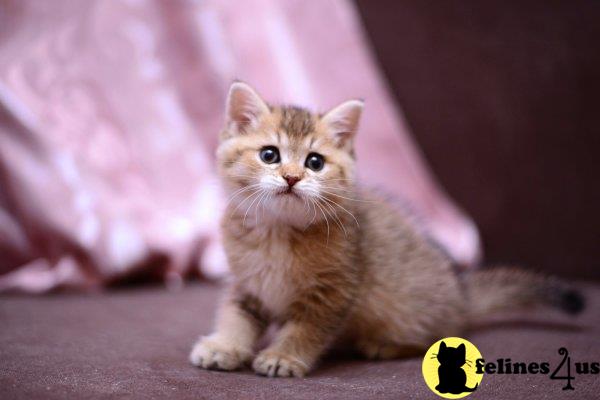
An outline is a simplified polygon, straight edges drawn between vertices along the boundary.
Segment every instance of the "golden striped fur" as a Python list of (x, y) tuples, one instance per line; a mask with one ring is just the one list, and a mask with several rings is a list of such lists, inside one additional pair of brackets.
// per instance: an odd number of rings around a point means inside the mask
[[(200, 339), (189, 356), (193, 364), (206, 368), (234, 369), (253, 359), (253, 368), (257, 373), (270, 376), (302, 376), (312, 368), (326, 349), (335, 342), (352, 345), (366, 356), (374, 358), (398, 357), (422, 351), (438, 338), (458, 334), (469, 320), (468, 302), (471, 294), (485, 297), (491, 292), (499, 295), (476, 309), (482, 314), (489, 310), (546, 301), (526, 283), (539, 282), (538, 289), (545, 287), (543, 279), (533, 274), (521, 272), (519, 285), (510, 284), (510, 272), (493, 273), (486, 278), (487, 271), (476, 273), (462, 283), (452, 268), (450, 260), (421, 234), (398, 208), (381, 196), (360, 190), (355, 187), (353, 141), (363, 103), (355, 100), (344, 103), (323, 116), (296, 107), (269, 107), (248, 85), (233, 83), (228, 99), (227, 120), (218, 151), (219, 172), (230, 197), (221, 225), (225, 247), (232, 274), (232, 281), (218, 313), (215, 333)], [(254, 357), (255, 343), (272, 322), (279, 326), (275, 340)], [(280, 162), (269, 164), (260, 159), (260, 151), (267, 146), (275, 146), (280, 153)], [(324, 156), (325, 166), (319, 172), (305, 166), (306, 158), (313, 152)], [(299, 180), (292, 188), (286, 182), (286, 175)]]

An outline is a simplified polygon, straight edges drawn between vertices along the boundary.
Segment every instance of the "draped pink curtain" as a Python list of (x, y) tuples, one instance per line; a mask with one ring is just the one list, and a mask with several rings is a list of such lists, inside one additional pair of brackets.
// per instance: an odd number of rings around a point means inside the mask
[(222, 119), (224, 98), (231, 80), (238, 78), (249, 82), (269, 101), (301, 104), (322, 111), (348, 98), (361, 97), (367, 101), (357, 145), (361, 179), (406, 199), (421, 216), (426, 229), (462, 265), (473, 265), (479, 257), (478, 233), (471, 221), (448, 200), (427, 169), (373, 59), (353, 3), (346, 1), (321, 0), (169, 1), (140, 0), (82, 1), (7, 0), (0, 2), (0, 289), (42, 292), (58, 287), (92, 288), (138, 274), (155, 274), (176, 287), (191, 272), (210, 277), (222, 276), (227, 268), (219, 243), (217, 223), (223, 200), (213, 170), (213, 154)]

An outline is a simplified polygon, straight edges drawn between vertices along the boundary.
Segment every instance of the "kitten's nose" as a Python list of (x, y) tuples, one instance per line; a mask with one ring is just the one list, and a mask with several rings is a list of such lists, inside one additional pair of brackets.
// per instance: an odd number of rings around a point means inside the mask
[(294, 186), (299, 180), (300, 182), (300, 178), (296, 176), (286, 175), (285, 174), (284, 178), (290, 187)]

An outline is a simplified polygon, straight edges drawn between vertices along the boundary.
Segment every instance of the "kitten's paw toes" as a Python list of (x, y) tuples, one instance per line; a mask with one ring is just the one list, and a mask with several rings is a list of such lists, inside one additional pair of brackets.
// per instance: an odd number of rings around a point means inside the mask
[(258, 374), (271, 377), (303, 377), (308, 371), (309, 367), (305, 363), (298, 359), (284, 354), (267, 350), (260, 353), (255, 359), (253, 363), (253, 369)]
[(199, 342), (195, 344), (190, 354), (189, 359), (192, 364), (199, 367), (207, 369), (232, 370), (239, 368), (248, 357), (249, 356), (245, 352), (230, 348), (225, 345), (221, 344), (217, 341), (207, 338), (202, 338)]

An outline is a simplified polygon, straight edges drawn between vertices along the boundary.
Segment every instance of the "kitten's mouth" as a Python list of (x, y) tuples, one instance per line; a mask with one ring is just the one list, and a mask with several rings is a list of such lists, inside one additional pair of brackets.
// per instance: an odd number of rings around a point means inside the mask
[(299, 195), (294, 191), (292, 187), (289, 187), (277, 193), (279, 195), (283, 195), (281, 196), (288, 195), (295, 196), (296, 198), (301, 199), (300, 195)]

